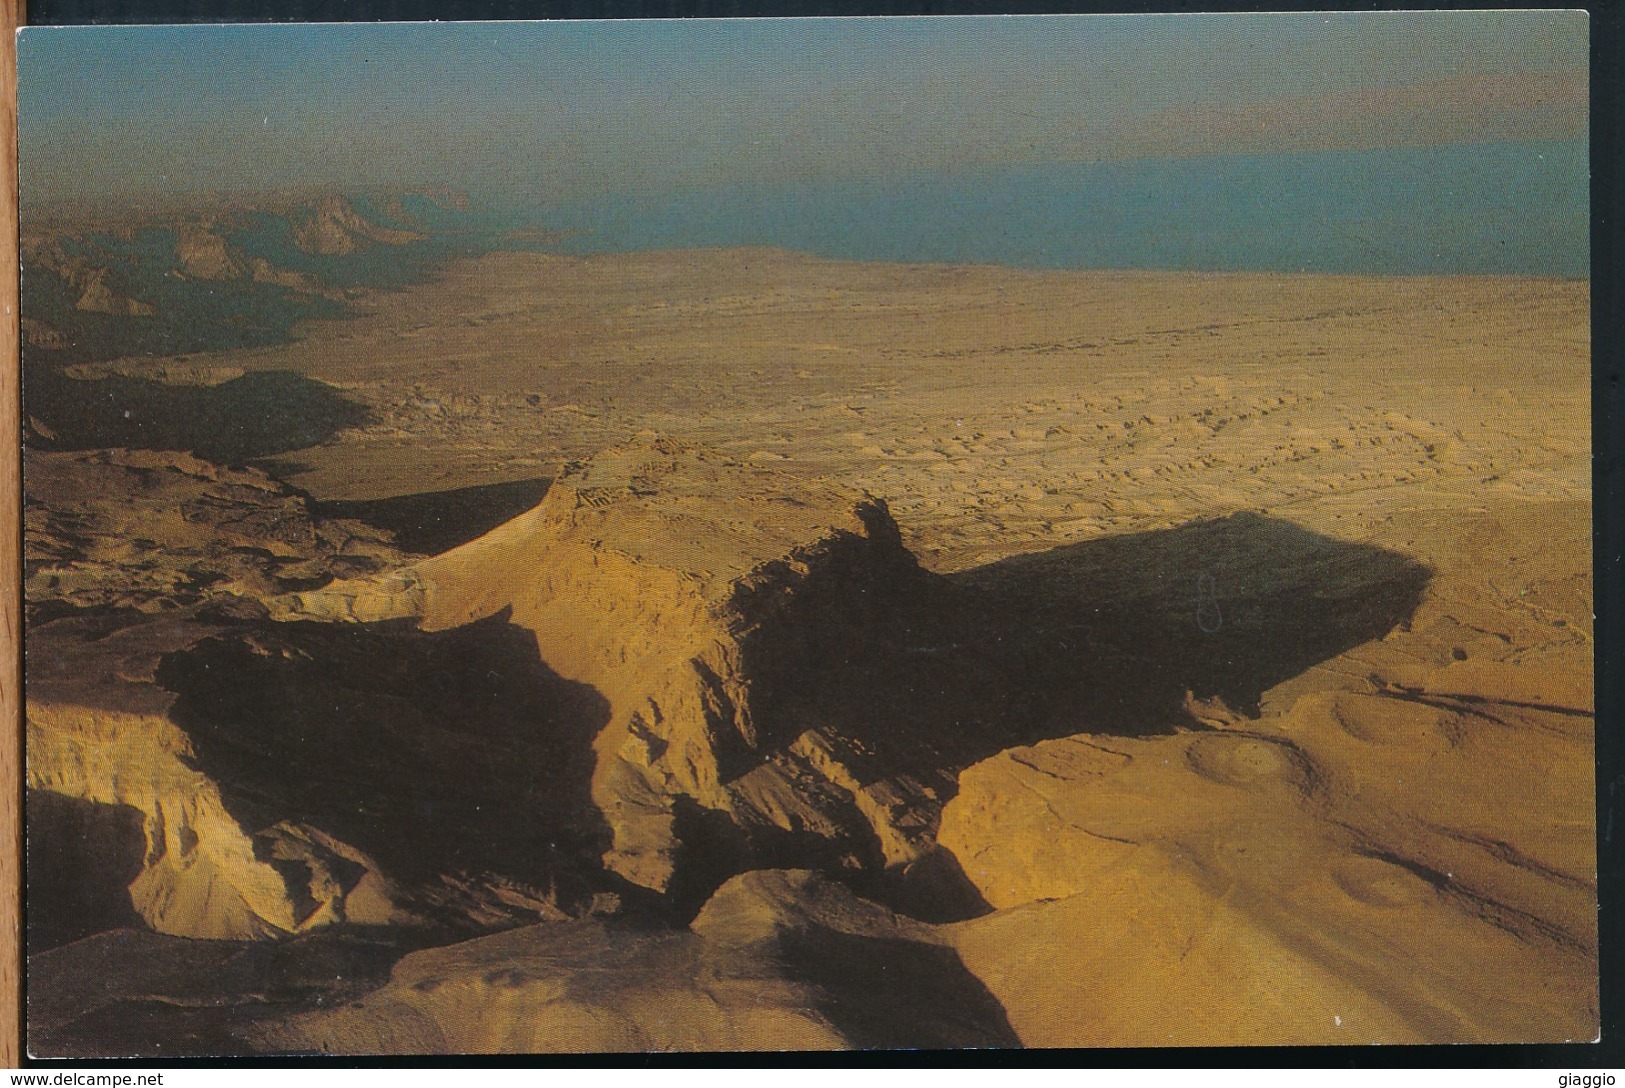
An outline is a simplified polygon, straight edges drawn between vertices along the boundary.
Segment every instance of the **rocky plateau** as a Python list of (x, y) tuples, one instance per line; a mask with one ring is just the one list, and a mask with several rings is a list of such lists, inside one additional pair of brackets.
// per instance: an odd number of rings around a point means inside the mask
[[(1561, 281), (1062, 273), (835, 262), (756, 250), (581, 257), (509, 252), (447, 257), (419, 282), (369, 281), (360, 272), (435, 243), (433, 223), (456, 199), (326, 197), (30, 239), (25, 486), (29, 1046), (35, 1055), (416, 1054), (1589, 1041), (1599, 1029), (1586, 288)], [(205, 284), (265, 318), (216, 343), (176, 338), (199, 323)]]

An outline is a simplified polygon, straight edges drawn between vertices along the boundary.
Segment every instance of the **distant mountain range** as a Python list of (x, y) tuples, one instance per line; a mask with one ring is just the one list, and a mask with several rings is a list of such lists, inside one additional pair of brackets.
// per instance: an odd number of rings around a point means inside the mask
[(299, 320), (341, 315), (358, 288), (395, 286), (417, 280), (451, 257), (485, 251), (501, 240), (501, 231), (471, 212), (467, 198), (458, 193), (395, 191), (363, 194), (322, 193), (232, 200), (186, 212), (73, 213), (61, 210), (25, 217), (21, 241), (23, 354), (29, 371), (56, 371), (69, 364), (133, 356), (169, 355), (282, 342)]

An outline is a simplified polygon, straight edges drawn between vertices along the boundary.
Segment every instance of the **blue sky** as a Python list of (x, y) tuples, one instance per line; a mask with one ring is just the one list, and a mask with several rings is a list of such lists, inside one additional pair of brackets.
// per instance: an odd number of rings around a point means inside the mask
[(309, 186), (442, 185), (545, 202), (712, 186), (771, 186), (868, 181), (1032, 165), (1584, 138), (1587, 121), (1587, 19), (1577, 11), (1253, 15), (676, 22), (28, 28), (19, 41), (21, 159), (24, 201), (111, 200), (201, 189), (249, 190)]

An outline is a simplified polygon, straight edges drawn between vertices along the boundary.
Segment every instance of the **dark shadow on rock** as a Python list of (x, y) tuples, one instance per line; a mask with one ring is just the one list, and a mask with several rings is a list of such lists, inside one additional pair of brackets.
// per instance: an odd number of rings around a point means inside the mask
[[(963, 768), (1008, 748), (1079, 733), (1145, 735), (1201, 726), (1188, 710), (1188, 696), (1221, 701), (1236, 715), (1254, 715), (1263, 692), (1329, 658), (1386, 633), (1411, 617), (1431, 576), (1429, 569), (1396, 552), (1328, 538), (1283, 520), (1243, 513), (1168, 529), (1099, 539), (1004, 560), (948, 577), (888, 570), (867, 583), (845, 580), (827, 603), (811, 599), (795, 621), (764, 633), (746, 664), (756, 691), (758, 719), (784, 738), (818, 726), (857, 742), (848, 769), (860, 782), (914, 777), (946, 803)], [(900, 887), (879, 897), (895, 902), (934, 896), (926, 879), (913, 894)]]
[(448, 632), (424, 633), (404, 624), (352, 625), (305, 623), (245, 625), (164, 657), (157, 680), (178, 695), (172, 714), (192, 740), (198, 769), (217, 782), (232, 817), (254, 832), (284, 821), (306, 822), (367, 853), (391, 876), (406, 882), (433, 882), (446, 873), (490, 874), (567, 896), (591, 891), (564, 886), (577, 874), (594, 870), (609, 834), (589, 797), (593, 739), (608, 720), (608, 704), (594, 689), (559, 678), (538, 657), (534, 637), (499, 615)]
[(27, 790), (25, 801), (26, 866), (25, 872), (27, 948), (30, 955), (109, 929), (143, 924), (133, 907), (128, 887), (141, 872), (146, 848), (143, 814), (126, 805), (102, 804), (41, 790)]
[[(748, 834), (725, 813), (700, 806), (691, 798), (680, 796), (673, 801), (675, 837), (682, 843), (679, 863), (672, 882), (646, 913), (672, 924), (689, 924), (724, 882), (748, 870), (807, 869), (843, 877), (858, 894), (879, 899), (889, 888), (870, 878), (884, 863), (878, 843), (866, 842), (874, 833), (856, 812), (833, 803), (824, 815), (838, 823), (840, 831), (832, 836), (805, 828), (752, 827)], [(850, 863), (855, 846), (862, 850), (861, 863), (865, 868), (854, 870)]]
[(936, 847), (908, 865), (895, 870), (877, 870), (849, 880), (857, 893), (898, 913), (933, 924), (944, 924), (982, 916), (994, 909), (964, 872), (957, 858), (945, 848)]
[(151, 1057), (214, 1056), (244, 1053), (246, 1046), (238, 1031), (257, 1022), (333, 1007), (384, 985), (396, 961), (418, 947), (408, 931), (342, 925), (274, 942), (189, 939), (133, 929), (112, 930), (28, 958), (28, 1052), (39, 1057)]
[(772, 712), (803, 723), (830, 722), (845, 734), (883, 746), (905, 737), (912, 755), (895, 766), (958, 768), (1012, 746), (1083, 732), (1142, 735), (1194, 724), (1185, 710), (1187, 695), (1219, 699), (1239, 714), (1255, 714), (1264, 691), (1347, 649), (1381, 636), (1410, 618), (1430, 577), (1429, 569), (1396, 552), (1331, 539), (1278, 519), (1241, 513), (1170, 529), (1101, 539), (1004, 560), (948, 577), (924, 576), (904, 582), (884, 601), (857, 602), (874, 638), (861, 644), (836, 625), (837, 637), (819, 637), (822, 624), (802, 625), (770, 652)]
[(1001, 561), (952, 577), (988, 636), (983, 642), (1038, 717), (1030, 728), (1045, 736), (1087, 731), (1130, 734), (1182, 721), (1186, 691), (1202, 698), (1218, 697), (1233, 710), (1253, 717), (1264, 692), (1323, 661), (1385, 634), (1411, 618), (1431, 577), (1431, 569), (1395, 551), (1333, 539), (1277, 518), (1240, 513), (1169, 529), (1110, 537)]
[(213, 386), (179, 385), (121, 376), (81, 381), (44, 369), (29, 372), (24, 383), (25, 412), (45, 427), (36, 441), (41, 448), (74, 449), (110, 447), (183, 450), (208, 460), (235, 465), (254, 459), (321, 444), (342, 430), (366, 423), (368, 410), (327, 384), (290, 371), (255, 371)]
[(780, 937), (780, 952), (796, 976), (816, 985), (824, 996), (818, 1010), (858, 1049), (906, 1048), (911, 1049), (1018, 1048), (1022, 1043), (1010, 1025), (1003, 1006), (964, 965), (954, 949), (922, 942), (823, 931), (811, 933), (789, 932)]
[(552, 478), (541, 477), (510, 482), (404, 495), (384, 499), (315, 502), (313, 512), (323, 518), (356, 520), (394, 532), (400, 548), (420, 554), (435, 555), (468, 542), (541, 503), (547, 492)]

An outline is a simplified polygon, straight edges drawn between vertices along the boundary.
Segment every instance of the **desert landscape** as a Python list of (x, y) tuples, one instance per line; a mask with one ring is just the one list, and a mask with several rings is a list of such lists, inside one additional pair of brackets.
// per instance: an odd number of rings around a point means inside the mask
[(1594, 1041), (1599, 1031), (1591, 559), (1590, 285), (1574, 275), (1085, 268), (839, 258), (766, 244), (591, 251), (567, 232), (506, 221), (449, 188), (324, 189), (24, 216), (28, 1047), (35, 1056), (511, 1054)]

